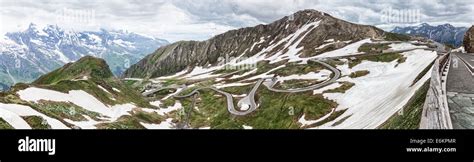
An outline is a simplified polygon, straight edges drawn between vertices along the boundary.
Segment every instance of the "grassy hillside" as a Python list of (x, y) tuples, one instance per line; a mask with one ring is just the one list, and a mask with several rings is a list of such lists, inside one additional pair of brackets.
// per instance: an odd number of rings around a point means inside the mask
[(105, 61), (91, 56), (85, 56), (76, 62), (67, 64), (62, 67), (42, 76), (38, 79), (33, 82), (33, 84), (54, 84), (60, 82), (58, 81), (67, 80), (78, 79), (85, 76), (93, 78), (100, 78), (104, 79), (113, 77), (113, 75), (109, 68), (109, 67)]

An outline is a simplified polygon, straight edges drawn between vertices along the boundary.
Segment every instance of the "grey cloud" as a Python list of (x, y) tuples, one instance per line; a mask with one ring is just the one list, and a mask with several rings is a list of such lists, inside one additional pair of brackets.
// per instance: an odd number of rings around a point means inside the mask
[[(467, 26), (473, 24), (474, 20), (474, 0), (367, 0), (252, 0), (97, 0), (70, 0), (66, 1), (26, 0), (0, 0), (0, 9), (14, 10), (22, 7), (26, 9), (17, 12), (13, 11), (4, 15), (9, 16), (13, 19), (21, 19), (26, 16), (32, 17), (24, 12), (31, 10), (40, 13), (54, 12), (61, 8), (84, 9), (90, 9), (94, 10), (101, 26), (121, 28), (126, 28), (130, 27), (132, 31), (147, 32), (150, 28), (156, 28), (161, 25), (168, 26), (165, 34), (179, 33), (174, 39), (192, 39), (197, 37), (202, 38), (208, 37), (210, 30), (205, 29), (206, 25), (213, 29), (213, 24), (223, 30), (257, 25), (263, 23), (269, 23), (302, 9), (314, 9), (326, 12), (336, 17), (356, 23), (374, 25), (387, 29), (396, 25), (411, 25), (407, 24), (381, 22), (382, 10), (389, 8), (397, 10), (408, 9), (419, 9), (422, 16), (421, 22), (440, 24), (441, 23), (450, 23)], [(162, 15), (170, 11), (170, 15)], [(181, 14), (174, 19), (176, 13)], [(149, 28), (142, 29), (145, 25)], [(154, 32), (159, 29), (149, 30)], [(185, 28), (193, 28), (188, 30)]]

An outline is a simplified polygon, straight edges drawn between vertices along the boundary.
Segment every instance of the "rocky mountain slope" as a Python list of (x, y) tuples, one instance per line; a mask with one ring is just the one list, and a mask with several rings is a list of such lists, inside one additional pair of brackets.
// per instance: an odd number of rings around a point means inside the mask
[(77, 60), (82, 57), (89, 55), (105, 59), (110, 66), (114, 75), (121, 75), (125, 69), (142, 58), (146, 55), (153, 52), (156, 48), (169, 43), (166, 41), (137, 34), (120, 31), (112, 31), (102, 30), (97, 32), (89, 31), (80, 32), (66, 31), (56, 26), (49, 25), (42, 29), (31, 23), (28, 29), (21, 32), (7, 33), (0, 41), (0, 86), (7, 87), (14, 83), (23, 82), (29, 82), (40, 76), (60, 67), (65, 64)]
[[(355, 24), (335, 18), (325, 13), (313, 10), (305, 10), (283, 18), (267, 25), (262, 25), (230, 31), (216, 36), (206, 41), (199, 42), (195, 41), (185, 41), (174, 43), (158, 49), (156, 52), (148, 56), (130, 68), (124, 73), (124, 77), (156, 77), (176, 73), (188, 67), (213, 65), (217, 64), (220, 58), (243, 57), (249, 57), (254, 55), (280, 41), (289, 41), (284, 39), (302, 27), (309, 24), (314, 23), (314, 28), (306, 33), (306, 37), (304, 37), (298, 47), (302, 47), (302, 56), (313, 56), (328, 50), (341, 47), (348, 43), (360, 40), (366, 38), (380, 38), (384, 35), (383, 31), (372, 26)], [(265, 54), (268, 56), (274, 55), (278, 52), (288, 50), (288, 47), (282, 46), (275, 46)], [(339, 43), (317, 50), (313, 48), (324, 44), (324, 40), (336, 39)], [(294, 38), (292, 43), (296, 43)]]
[(470, 53), (474, 53), (474, 26), (471, 26), (467, 32), (466, 33), (464, 37), (463, 44), (464, 48), (466, 51), (466, 52)]
[(462, 45), (464, 34), (467, 30), (467, 28), (463, 27), (455, 27), (450, 24), (445, 24), (436, 26), (432, 26), (426, 23), (421, 24), (417, 26), (401, 27), (395, 27), (391, 32), (402, 34), (406, 34), (416, 36), (421, 36), (442, 43), (453, 45), (454, 47), (458, 47)]

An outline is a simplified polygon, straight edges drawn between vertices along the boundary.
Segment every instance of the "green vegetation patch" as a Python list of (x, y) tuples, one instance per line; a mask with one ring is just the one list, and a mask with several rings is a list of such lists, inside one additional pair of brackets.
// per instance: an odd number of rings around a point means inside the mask
[(369, 74), (370, 72), (367, 70), (362, 70), (360, 71), (352, 72), (350, 75), (351, 78), (355, 78), (365, 76)]
[(65, 80), (70, 80), (78, 78), (82, 76), (89, 76), (92, 78), (109, 78), (114, 77), (108, 66), (106, 62), (102, 59), (95, 58), (91, 56), (86, 56), (73, 63), (69, 63), (60, 68), (40, 77), (40, 78), (33, 82), (35, 84), (54, 84), (60, 81)]
[(359, 52), (374, 53), (382, 53), (384, 49), (385, 50), (386, 50), (390, 48), (389, 45), (391, 43), (363, 43), (358, 49)]
[(51, 129), (51, 127), (44, 118), (43, 118), (39, 116), (25, 116), (23, 117), (22, 117), (30, 126), (33, 129)]
[(151, 98), (156, 99), (161, 99), (167, 96), (176, 92), (178, 90), (174, 89), (163, 89), (157, 92), (153, 93), (153, 97)]
[(287, 80), (283, 82), (284, 83), (279, 82), (273, 87), (277, 88), (284, 89), (289, 89), (302, 88), (317, 84), (322, 82), (324, 81), (316, 80), (309, 80), (299, 79), (296, 79), (292, 80)]
[(411, 40), (411, 37), (407, 35), (394, 33), (388, 32), (386, 32), (384, 36), (384, 39), (388, 41), (407, 41)]
[(50, 117), (52, 117), (56, 119), (69, 119), (73, 121), (87, 121), (87, 119), (82, 115), (86, 115), (97, 121), (100, 121), (99, 117), (103, 117), (100, 114), (95, 112), (89, 111), (76, 105), (71, 103), (47, 101), (41, 100), (40, 102), (31, 104), (31, 107), (40, 112)]
[(316, 123), (309, 125), (308, 125), (303, 128), (308, 128), (317, 127), (322, 125), (326, 123), (334, 120), (344, 113), (344, 112), (348, 110), (347, 109), (341, 110), (333, 112), (330, 116)]
[(355, 85), (354, 83), (348, 82), (342, 82), (342, 85), (337, 88), (324, 91), (323, 93), (344, 93)]
[(299, 64), (295, 62), (289, 63), (286, 64), (284, 68), (278, 69), (271, 73), (271, 74), (275, 74), (279, 76), (287, 76), (297, 74), (306, 74), (312, 72), (317, 72), (324, 69), (325, 68), (321, 65), (313, 61), (308, 61), (307, 64)]
[(175, 105), (176, 101), (176, 99), (172, 97), (169, 98), (161, 101), (161, 105), (160, 106), (164, 108), (165, 108)]
[[(134, 103), (140, 107), (153, 107), (143, 98), (139, 92), (132, 88), (123, 84), (123, 83), (118, 80), (112, 78), (103, 80), (90, 78), (89, 80), (82, 80), (78, 81), (64, 80), (60, 81), (53, 85), (37, 85), (38, 87), (43, 88), (50, 89), (61, 92), (66, 93), (72, 90), (83, 90), (96, 98), (103, 103), (109, 105), (123, 104), (130, 103)], [(98, 87), (98, 84), (108, 91), (107, 92)], [(120, 92), (114, 90), (114, 88), (119, 90)]]
[(121, 117), (117, 119), (117, 121), (110, 123), (101, 123), (96, 125), (98, 129), (145, 129), (145, 127), (140, 124), (140, 120), (137, 119), (137, 118), (127, 115), (123, 116), (121, 116)]
[[(239, 95), (242, 94), (248, 94), (255, 85), (254, 84), (250, 84), (248, 85), (240, 86), (226, 87), (221, 89), (221, 90), (231, 94)], [(261, 86), (263, 86), (262, 84)]]
[(359, 64), (364, 60), (366, 60), (374, 62), (391, 62), (396, 60), (403, 59), (404, 56), (402, 54), (398, 53), (383, 53), (385, 54), (373, 55), (364, 55), (356, 58), (352, 60), (349, 60), (349, 68), (351, 68)]
[(337, 67), (339, 65), (343, 65), (346, 63), (344, 61), (338, 60), (329, 59), (325, 61), (325, 62), (333, 67)]
[(14, 129), (14, 127), (9, 124), (9, 123), (4, 120), (5, 119), (0, 118), (0, 129)]
[(140, 81), (132, 80), (124, 80), (123, 83), (128, 86), (133, 86), (139, 82)]
[[(211, 90), (202, 91), (199, 96), (199, 101), (195, 104), (199, 108), (198, 112), (195, 108), (190, 116), (190, 123), (193, 128), (208, 126), (214, 129), (243, 129), (241, 125), (248, 125), (258, 129), (299, 129), (301, 125), (298, 120), (304, 113), (307, 119), (314, 120), (319, 118), (330, 112), (332, 108), (336, 107), (338, 103), (325, 99), (320, 95), (313, 95), (312, 92), (298, 93), (278, 93), (270, 91), (263, 87), (258, 90), (257, 101), (260, 106), (252, 113), (245, 116), (234, 116), (227, 111), (227, 105), (225, 97)], [(183, 102), (183, 106), (188, 107), (191, 102), (191, 98), (186, 99), (187, 103)]]
[(133, 111), (131, 115), (139, 121), (144, 123), (148, 123), (153, 124), (153, 123), (158, 124), (165, 120), (164, 119), (162, 116), (155, 112), (148, 112), (137, 110), (135, 111)]

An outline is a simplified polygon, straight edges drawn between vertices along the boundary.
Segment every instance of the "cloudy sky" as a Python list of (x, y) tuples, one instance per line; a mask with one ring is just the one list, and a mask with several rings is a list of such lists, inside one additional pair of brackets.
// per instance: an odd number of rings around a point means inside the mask
[(31, 22), (43, 27), (47, 24), (55, 24), (66, 29), (78, 31), (85, 30), (98, 30), (102, 28), (113, 30), (120, 30), (120, 29), (166, 39), (172, 42), (180, 40), (203, 40), (228, 30), (268, 23), (302, 9), (315, 9), (325, 12), (342, 19), (357, 23), (374, 25), (388, 31), (395, 26), (415, 25), (424, 22), (437, 25), (446, 23), (450, 23), (456, 26), (469, 26), (474, 24), (474, 0), (338, 0), (59, 0), (55, 1), (37, 0), (0, 0), (0, 34), (15, 31), (25, 30)]

